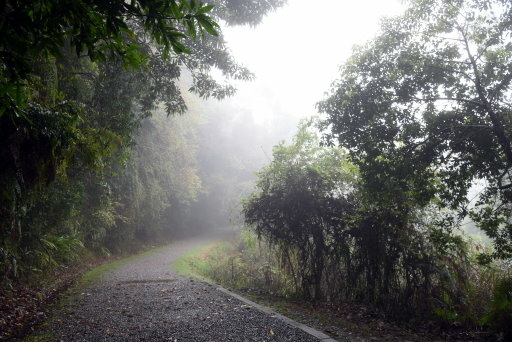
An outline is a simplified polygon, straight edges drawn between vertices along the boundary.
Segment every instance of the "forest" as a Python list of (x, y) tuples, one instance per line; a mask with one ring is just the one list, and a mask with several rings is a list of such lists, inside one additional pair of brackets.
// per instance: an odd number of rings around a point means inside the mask
[[(23, 286), (35, 286), (52, 272), (91, 258), (124, 255), (226, 226), (242, 232), (237, 243), (259, 250), (223, 260), (217, 269), (210, 269), (210, 279), (236, 287), (255, 287), (273, 294), (312, 303), (359, 303), (372, 307), (398, 322), (429, 320), (487, 332), (499, 340), (512, 340), (512, 4), (507, 0), (406, 0), (402, 15), (383, 19), (377, 36), (357, 46), (332, 77), (334, 81), (309, 117), (301, 119), (291, 139), (284, 129), (264, 127), (248, 112), (226, 113), (214, 102), (236, 97), (238, 82), (252, 82), (257, 76), (234, 57), (222, 32), (223, 27), (248, 26), (257, 29), (266, 16), (286, 6), (287, 0), (197, 0), (64, 1), (0, 0), (0, 288), (3, 300)], [(238, 261), (239, 279), (234, 279), (234, 259)], [(322, 48), (309, 41), (306, 48)], [(264, 152), (274, 145), (270, 156)]]

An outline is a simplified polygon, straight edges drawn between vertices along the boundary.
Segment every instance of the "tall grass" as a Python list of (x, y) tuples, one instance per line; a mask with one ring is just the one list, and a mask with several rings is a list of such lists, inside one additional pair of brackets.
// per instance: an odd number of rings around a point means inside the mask
[[(230, 240), (212, 245), (193, 251), (182, 260), (181, 268), (200, 275), (226, 287), (256, 294), (264, 294), (283, 297), (301, 297), (300, 280), (296, 279), (298, 263), (293, 252), (288, 249), (286, 253), (277, 246), (272, 247), (263, 240), (258, 240), (256, 234), (249, 230), (242, 230), (240, 234)], [(450, 325), (455, 323), (462, 324), (468, 327), (479, 327), (497, 332), (507, 336), (512, 328), (512, 291), (510, 271), (510, 265), (506, 263), (494, 264), (490, 266), (482, 266), (475, 262), (459, 264), (468, 268), (459, 270), (466, 273), (463, 283), (453, 278), (453, 284), (459, 296), (455, 302), (449, 298), (443, 302), (442, 293), (437, 308), (431, 314), (431, 318), (441, 323)], [(325, 298), (329, 301), (337, 299)], [(323, 286), (329, 286), (326, 282)]]

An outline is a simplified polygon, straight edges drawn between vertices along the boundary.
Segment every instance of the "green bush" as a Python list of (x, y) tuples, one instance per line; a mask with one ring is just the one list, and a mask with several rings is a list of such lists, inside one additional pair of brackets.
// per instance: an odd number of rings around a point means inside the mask
[(498, 281), (497, 285), (494, 290), (492, 299), (490, 309), (483, 319), (483, 323), (489, 326), (494, 331), (503, 335), (504, 340), (512, 340), (512, 277), (507, 277)]
[(258, 239), (255, 233), (249, 230), (242, 230), (238, 236), (231, 241), (220, 243), (200, 256), (196, 256), (193, 261), (189, 262), (195, 272), (227, 287), (265, 293), (280, 296), (294, 296), (297, 292), (297, 287), (292, 274), (283, 270), (282, 261), (277, 250), (271, 247), (264, 241)]

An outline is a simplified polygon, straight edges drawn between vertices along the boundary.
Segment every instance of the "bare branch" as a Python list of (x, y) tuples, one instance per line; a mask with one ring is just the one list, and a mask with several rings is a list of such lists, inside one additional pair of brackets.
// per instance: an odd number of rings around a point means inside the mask
[(456, 41), (464, 43), (464, 40), (459, 38), (444, 37), (438, 36), (434, 36), (434, 38), (442, 39), (445, 40), (449, 40)]
[(471, 63), (467, 61), (450, 60), (446, 59), (438, 58), (435, 59), (438, 61), (448, 63), (455, 63), (459, 64), (470, 65)]

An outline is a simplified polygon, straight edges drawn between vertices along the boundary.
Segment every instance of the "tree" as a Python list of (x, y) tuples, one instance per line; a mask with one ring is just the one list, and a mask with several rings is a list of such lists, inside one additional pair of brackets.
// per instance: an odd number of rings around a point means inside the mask
[[(347, 148), (354, 163), (359, 167), (367, 191), (372, 192), (375, 203), (398, 203), (401, 194), (409, 194), (416, 203), (424, 207), (433, 201), (441, 207), (456, 211), (457, 216), (442, 221), (441, 228), (448, 222), (469, 216), (493, 239), (495, 248), (494, 257), (510, 257), (512, 253), (512, 114), (511, 110), (512, 52), (512, 6), (509, 1), (495, 0), (443, 1), (439, 0), (412, 0), (404, 16), (384, 21), (380, 36), (364, 46), (357, 48), (350, 60), (342, 67), (340, 80), (335, 83), (329, 97), (318, 104), (319, 110), (327, 116), (322, 126), (326, 131), (326, 139)], [(469, 198), (470, 189), (478, 181), (485, 182), (479, 195)]]
[(34, 58), (60, 55), (63, 47), (67, 44), (73, 48), (78, 56), (87, 56), (94, 61), (116, 58), (129, 66), (139, 69), (144, 63), (145, 57), (136, 41), (135, 28), (141, 27), (155, 43), (163, 46), (164, 56), (168, 57), (171, 50), (176, 53), (191, 52), (181, 41), (188, 36), (195, 37), (198, 32), (207, 32), (214, 35), (218, 34), (216, 30), (217, 24), (206, 14), (214, 7), (211, 5), (203, 6), (201, 2), (193, 0), (109, 1), (75, 1), (71, 2), (63, 0), (42, 2), (28, 1), (5, 0), (0, 3), (2, 18), (0, 25), (2, 36), (0, 40), (0, 73), (1, 100), (0, 115), (9, 110), (13, 110), (22, 115), (18, 107), (24, 103), (20, 87), (29, 80), (27, 78), (33, 71)]
[(332, 244), (343, 244), (344, 240), (339, 238), (349, 222), (345, 220), (354, 209), (353, 200), (350, 193), (352, 189), (354, 177), (341, 149), (320, 148), (316, 134), (310, 131), (306, 122), (302, 122), (292, 144), (288, 147), (282, 143), (274, 148), (273, 154), (274, 158), (271, 164), (258, 173), (257, 191), (245, 201), (243, 209), (246, 224), (253, 226), (259, 236), (264, 236), (272, 243), (280, 245), (286, 250), (294, 248), (298, 250), (299, 267), (298, 271), (303, 293), (307, 298), (322, 299), (321, 285), (324, 275), (326, 255)]
[[(214, 18), (234, 24), (256, 23), (270, 10), (285, 3), (280, 0), (215, 1), (205, 6), (194, 0), (152, 1), (146, 2), (134, 1), (130, 2), (120, 1), (109, 2), (95, 1), (91, 3), (75, 2), (70, 7), (65, 1), (46, 2), (4, 1), (0, 30), (4, 33), (0, 42), (0, 120), (2, 161), (0, 168), (1, 173), (18, 173), (23, 178), (32, 178), (27, 182), (19, 181), (19, 186), (51, 182), (57, 166), (62, 165), (62, 150), (73, 150), (88, 144), (70, 139), (63, 141), (63, 137), (81, 136), (69, 125), (59, 125), (46, 115), (62, 111), (62, 102), (66, 102), (64, 111), (78, 125), (77, 113), (85, 111), (98, 113), (95, 119), (100, 128), (110, 127), (123, 136), (119, 141), (125, 144), (132, 143), (128, 137), (144, 117), (148, 116), (158, 103), (165, 105), (168, 114), (183, 114), (186, 110), (186, 104), (176, 83), (185, 67), (192, 74), (193, 84), (190, 90), (206, 98), (212, 96), (219, 100), (236, 92), (233, 86), (216, 81), (210, 73), (213, 68), (219, 69), (226, 78), (249, 80), (253, 75), (233, 59), (215, 21), (208, 15), (215, 6)], [(239, 13), (241, 8), (246, 8), (243, 18), (233, 18), (233, 13)], [(40, 165), (46, 163), (47, 172), (41, 172)], [(82, 20), (85, 15), (91, 20)], [(252, 6), (240, 5), (247, 2)], [(20, 164), (27, 166), (20, 170)]]
[(247, 25), (254, 26), (258, 25), (266, 14), (283, 6), (286, 4), (287, 0), (249, 0), (251, 1), (243, 0), (215, 0), (216, 5), (212, 13), (213, 15), (223, 17), (229, 25)]
[[(185, 107), (174, 82), (179, 76), (179, 62), (170, 59), (170, 54), (192, 53), (182, 42), (188, 37), (195, 39), (200, 32), (218, 36), (216, 23), (207, 14), (213, 7), (194, 0), (148, 1), (102, 1), (82, 2), (52, 1), (43, 3), (34, 1), (3, 1), (0, 5), (2, 17), (0, 24), (0, 131), (0, 183), (4, 190), (1, 195), (0, 216), (12, 216), (11, 208), (19, 203), (24, 193), (38, 186), (44, 186), (53, 181), (58, 170), (79, 159), (87, 166), (98, 169), (106, 165), (106, 161), (120, 146), (132, 143), (131, 136), (142, 118), (148, 115), (157, 103), (165, 102), (169, 112), (183, 113)], [(141, 114), (135, 114), (134, 107), (139, 107)], [(194, 67), (202, 68), (205, 63), (197, 63)]]
[(290, 269), (299, 291), (308, 299), (327, 298), (332, 301), (343, 300), (362, 302), (378, 307), (394, 317), (405, 319), (413, 313), (417, 316), (431, 315), (435, 308), (458, 310), (464, 305), (464, 299), (458, 291), (467, 282), (464, 274), (456, 273), (466, 261), (461, 239), (452, 238), (450, 248), (438, 243), (428, 229), (430, 225), (428, 212), (415, 201), (411, 193), (394, 192), (386, 203), (375, 197), (378, 193), (369, 191), (356, 166), (348, 161), (348, 156), (343, 148), (322, 146), (315, 132), (303, 122), (289, 147), (282, 143), (274, 148), (273, 161), (258, 174), (257, 190), (244, 202), (243, 210), (245, 222), (274, 247), (282, 256), (285, 272)]

